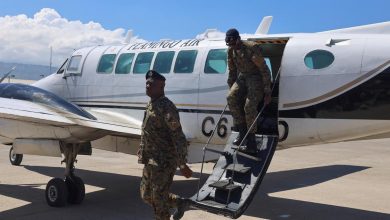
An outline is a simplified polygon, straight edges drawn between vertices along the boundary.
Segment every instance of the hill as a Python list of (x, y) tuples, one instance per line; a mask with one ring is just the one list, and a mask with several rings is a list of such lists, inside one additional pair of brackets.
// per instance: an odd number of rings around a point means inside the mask
[(14, 66), (16, 66), (16, 68), (10, 75), (11, 78), (20, 79), (34, 80), (38, 80), (56, 71), (59, 68), (55, 67), (51, 67), (51, 73), (50, 72), (50, 68), (49, 66), (39, 65), (28, 64), (12, 63), (0, 62), (0, 78), (5, 74)]

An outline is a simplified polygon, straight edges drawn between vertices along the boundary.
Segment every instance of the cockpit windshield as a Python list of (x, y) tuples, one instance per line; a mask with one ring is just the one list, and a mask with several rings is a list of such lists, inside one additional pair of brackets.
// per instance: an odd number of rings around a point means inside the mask
[(29, 101), (36, 103), (43, 104), (59, 109), (69, 112), (71, 112), (78, 115), (89, 119), (96, 120), (96, 118), (92, 115), (76, 105), (69, 102), (51, 92), (35, 87), (29, 85), (21, 84), (16, 84), (2, 83), (0, 86), (0, 97), (5, 98), (15, 99)]

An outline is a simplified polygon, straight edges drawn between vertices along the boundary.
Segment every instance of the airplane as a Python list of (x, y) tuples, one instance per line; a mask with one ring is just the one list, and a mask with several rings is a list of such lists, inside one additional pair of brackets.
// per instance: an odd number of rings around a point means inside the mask
[[(29, 154), (64, 157), (65, 167), (65, 179), (57, 178), (50, 180), (46, 188), (46, 199), (50, 206), (63, 206), (67, 202), (75, 204), (81, 203), (85, 195), (83, 179), (74, 175), (74, 164), (78, 154), (91, 155), (93, 148), (126, 153), (135, 155), (138, 148), (144, 109), (149, 99), (145, 94), (145, 72), (152, 68), (166, 76), (166, 94), (176, 105), (180, 113), (183, 130), (189, 142), (189, 153), (188, 158), (190, 163), (218, 160), (216, 168), (221, 175), (221, 166), (230, 167), (225, 163), (220, 162), (224, 147), (233, 152), (228, 142), (236, 132), (232, 130), (232, 117), (226, 108), (227, 82), (227, 47), (223, 38), (210, 37), (212, 30), (203, 39), (169, 40), (141, 43), (126, 43), (119, 45), (101, 45), (75, 50), (56, 72), (36, 82), (32, 86), (17, 84), (0, 84), (0, 143), (11, 146), (9, 156), (12, 164), (20, 165), (23, 154)], [(266, 137), (267, 141), (259, 145), (282, 148), (359, 139), (382, 138), (390, 137), (390, 98), (390, 54), (390, 22), (386, 22), (314, 33), (267, 34), (272, 21), (270, 16), (264, 18), (254, 34), (243, 34), (241, 38), (259, 44), (272, 75), (273, 88), (271, 104), (260, 110), (258, 136)], [(251, 187), (256, 191), (274, 154), (272, 148), (267, 153), (262, 169)], [(208, 209), (212, 205), (204, 203), (196, 207)], [(244, 211), (247, 204), (233, 209)], [(214, 212), (232, 208), (227, 205)], [(237, 218), (237, 213), (224, 213)], [(204, 155), (208, 149), (212, 153)], [(251, 191), (248, 197), (254, 196)]]

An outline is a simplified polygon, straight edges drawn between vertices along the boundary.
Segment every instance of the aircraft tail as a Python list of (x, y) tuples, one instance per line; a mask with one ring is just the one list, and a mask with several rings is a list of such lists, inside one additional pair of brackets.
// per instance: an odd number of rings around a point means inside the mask
[(263, 35), (267, 34), (271, 25), (273, 18), (273, 16), (267, 16), (263, 18), (256, 31), (255, 34), (263, 34)]

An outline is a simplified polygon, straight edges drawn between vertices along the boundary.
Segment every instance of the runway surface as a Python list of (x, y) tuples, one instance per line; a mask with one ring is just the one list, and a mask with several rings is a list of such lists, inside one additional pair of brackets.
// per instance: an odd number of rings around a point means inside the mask
[[(333, 144), (315, 145), (276, 151), (273, 160), (260, 188), (251, 205), (240, 219), (244, 220), (257, 219), (390, 219), (390, 139), (346, 142)], [(94, 150), (92, 156), (79, 156), (76, 166), (76, 174), (82, 178), (86, 185), (86, 196), (84, 202), (80, 205), (71, 205), (61, 208), (50, 207), (45, 203), (44, 190), (48, 181), (53, 177), (62, 177), (64, 170), (59, 158), (25, 155), (21, 166), (13, 166), (9, 163), (8, 156), (9, 147), (0, 145), (0, 219), (38, 219), (42, 220), (63, 219), (81, 220), (114, 219), (153, 219), (152, 209), (141, 200), (139, 194), (139, 188), (142, 166), (138, 164), (135, 156), (98, 150)], [(177, 174), (171, 191), (183, 196), (192, 196), (196, 191), (200, 169), (200, 164), (190, 165), (194, 171), (194, 178), (187, 179)], [(191, 210), (185, 213), (183, 219), (218, 220), (227, 218), (198, 210)], [(209, 162), (205, 167), (206, 173), (210, 173), (214, 164)]]

